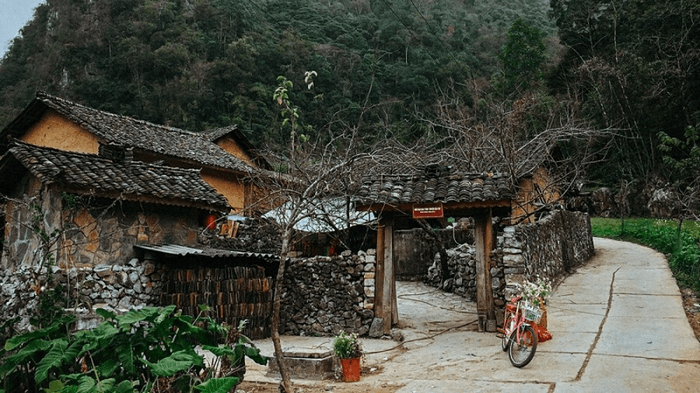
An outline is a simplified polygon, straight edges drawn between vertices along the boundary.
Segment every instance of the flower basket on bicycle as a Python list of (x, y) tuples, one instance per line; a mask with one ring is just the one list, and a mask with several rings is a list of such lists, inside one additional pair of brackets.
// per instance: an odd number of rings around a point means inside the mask
[(526, 320), (539, 324), (542, 317), (543, 312), (541, 308), (525, 300), (521, 306), (521, 310), (523, 313)]

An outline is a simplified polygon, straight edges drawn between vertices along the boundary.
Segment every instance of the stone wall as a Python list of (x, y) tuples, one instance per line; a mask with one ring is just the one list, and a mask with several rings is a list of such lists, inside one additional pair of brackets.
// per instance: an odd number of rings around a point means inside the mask
[[(68, 196), (57, 190), (43, 189), (7, 203), (5, 222), (6, 245), (2, 251), (2, 267), (6, 269), (27, 268), (45, 263), (50, 253), (57, 266), (65, 269), (93, 267), (99, 265), (123, 265), (134, 257), (133, 245), (139, 243), (159, 244), (172, 243), (183, 245), (196, 245), (200, 210), (158, 205), (148, 205), (129, 202), (81, 198)], [(52, 237), (48, 242), (36, 234), (41, 230)]]
[[(432, 257), (439, 252), (439, 248), (434, 238), (428, 234), (421, 228), (406, 230), (394, 230), (393, 248), (395, 275), (397, 280), (410, 281), (423, 281), (426, 277), (426, 273), (432, 262)], [(442, 230), (438, 229), (433, 232), (448, 249), (464, 243), (472, 243), (474, 239), (472, 230), (468, 229), (446, 229)]]
[(538, 276), (556, 283), (589, 260), (595, 253), (592, 237), (590, 219), (586, 213), (566, 211), (556, 211), (534, 223), (505, 228), (503, 235), (499, 240), (499, 245), (503, 251), (503, 264), (506, 287), (505, 295), (509, 297), (518, 292), (516, 286), (526, 280), (535, 281)]
[[(440, 274), (440, 255), (436, 254), (432, 265), (428, 270), (427, 283), (435, 287), (440, 287), (445, 291), (454, 293), (476, 302), (476, 250), (474, 245), (466, 244), (462, 244), (456, 248), (447, 250), (449, 273), (450, 278), (441, 283)], [(501, 248), (497, 248), (491, 252), (491, 259), (492, 267), (490, 271), (495, 302), (498, 307), (505, 305), (502, 300), (504, 297), (505, 282), (504, 278), (503, 253)]]
[[(494, 300), (497, 307), (503, 307), (506, 299), (518, 293), (517, 284), (526, 280), (535, 281), (538, 277), (557, 282), (593, 256), (594, 250), (589, 216), (584, 213), (558, 210), (534, 223), (505, 227), (498, 236), (496, 248), (491, 253), (491, 277)], [(439, 255), (435, 255), (433, 265), (429, 268), (427, 281), (431, 285), (460, 295), (471, 300), (476, 301), (476, 272), (475, 249), (474, 245), (464, 244), (454, 249), (448, 250), (449, 279), (441, 282), (439, 268), (440, 264)]]
[(373, 317), (375, 283), (374, 278), (376, 263), (376, 251), (372, 249), (356, 254), (346, 251), (336, 257), (320, 257), (292, 259), (288, 263), (286, 270), (281, 313), (280, 332), (284, 334), (305, 335), (317, 334), (328, 335), (335, 334), (340, 331), (353, 332), (363, 335), (368, 333)]
[(243, 250), (262, 253), (279, 254), (282, 247), (281, 240), (282, 236), (278, 226), (273, 224), (270, 220), (263, 218), (247, 218), (239, 223), (236, 237), (229, 238), (219, 235), (219, 230), (224, 220), (218, 220), (216, 229), (203, 231), (199, 234), (198, 241), (202, 244), (214, 248), (236, 250)]
[(20, 268), (13, 270), (4, 269), (0, 274), (0, 314), (5, 318), (19, 317), (21, 321), (14, 327), (22, 332), (30, 327), (29, 320), (34, 314), (39, 301), (40, 294), (49, 286), (60, 284), (63, 289), (62, 294), (68, 303), (58, 305), (77, 312), (80, 322), (78, 328), (89, 328), (91, 318), (101, 319), (89, 311), (104, 307), (121, 313), (133, 309), (158, 305), (165, 269), (149, 262), (142, 263), (136, 258), (123, 265), (99, 265), (91, 267), (64, 269), (52, 268), (52, 284), (47, 284), (46, 269), (39, 270), (28, 268)]

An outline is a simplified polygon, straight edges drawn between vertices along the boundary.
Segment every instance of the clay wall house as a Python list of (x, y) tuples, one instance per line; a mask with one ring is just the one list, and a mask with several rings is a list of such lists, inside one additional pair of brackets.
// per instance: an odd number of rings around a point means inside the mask
[(227, 199), (229, 205), (237, 214), (252, 215), (257, 191), (248, 180), (256, 169), (271, 169), (266, 160), (256, 153), (251, 144), (236, 127), (229, 127), (197, 133), (151, 123), (98, 110), (40, 92), (21, 114), (0, 132), (0, 155), (5, 154), (12, 138), (38, 146), (48, 147), (70, 152), (98, 155), (102, 146), (116, 145), (132, 149), (133, 160), (148, 163), (161, 163), (168, 166), (199, 169), (201, 178)]
[(544, 207), (553, 204), (563, 204), (562, 192), (551, 175), (545, 168), (540, 166), (535, 169), (530, 173), (517, 179), (517, 193), (511, 202), (511, 223), (515, 224), (522, 223), (533, 223), (536, 219), (536, 213)]
[[(108, 149), (111, 157), (65, 151), (14, 141), (0, 160), (0, 194), (5, 195), (4, 232), (1, 266), (5, 269), (11, 269), (36, 266), (50, 253), (60, 268), (80, 268), (101, 265), (122, 265), (134, 256), (134, 244), (148, 244), (175, 243), (183, 245), (196, 245), (200, 216), (209, 212), (226, 210), (230, 208), (226, 199), (200, 177), (200, 170), (178, 168), (132, 161), (130, 149)], [(51, 240), (39, 235), (38, 231), (48, 234)]]
[[(276, 255), (203, 248), (198, 243), (202, 216), (212, 212), (227, 211), (231, 208), (227, 199), (201, 178), (199, 169), (187, 169), (134, 161), (132, 149), (101, 146), (99, 155), (72, 152), (33, 145), (15, 140), (0, 159), (0, 199), (4, 208), (0, 215), (0, 226), (4, 229), (0, 261), (0, 321), (20, 316), (19, 330), (27, 329), (36, 298), (30, 295), (47, 285), (47, 273), (63, 285), (66, 297), (76, 304), (90, 308), (108, 308), (123, 311), (136, 307), (173, 304), (186, 313), (197, 315), (199, 303), (212, 307), (211, 317), (236, 327), (242, 318), (249, 320), (245, 332), (256, 338), (269, 336), (272, 272), (276, 271)], [(79, 329), (94, 326), (91, 321), (99, 321), (99, 316), (76, 309)]]

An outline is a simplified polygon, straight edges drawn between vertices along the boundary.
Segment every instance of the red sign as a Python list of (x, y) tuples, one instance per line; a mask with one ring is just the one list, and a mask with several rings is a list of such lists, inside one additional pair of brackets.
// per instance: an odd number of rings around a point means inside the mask
[(417, 205), (413, 207), (413, 219), (434, 218), (440, 218), (444, 217), (443, 206), (440, 202), (437, 204), (433, 204)]

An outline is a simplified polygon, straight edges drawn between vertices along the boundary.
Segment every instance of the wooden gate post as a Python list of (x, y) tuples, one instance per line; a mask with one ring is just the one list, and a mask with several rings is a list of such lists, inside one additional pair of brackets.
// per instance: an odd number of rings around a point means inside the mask
[(393, 221), (391, 218), (386, 220), (381, 220), (378, 227), (377, 235), (378, 239), (377, 244), (377, 260), (375, 272), (375, 295), (374, 304), (375, 318), (382, 318), (382, 324), (381, 329), (383, 334), (390, 334), (392, 326), (398, 322), (398, 313), (394, 270), (393, 261)]
[(477, 302), (478, 322), (478, 331), (496, 331), (496, 320), (491, 278), (490, 273), (491, 264), (490, 259), (490, 253), (493, 248), (492, 223), (492, 218), (490, 208), (486, 214), (481, 214), (475, 217), (476, 269)]
[(398, 315), (396, 305), (396, 297), (393, 260), (393, 219), (385, 224), (384, 230), (383, 271), (382, 281), (383, 281), (381, 297), (382, 297), (383, 317), (383, 334), (391, 334), (391, 328), (393, 323), (398, 321)]
[(385, 261), (384, 252), (384, 231), (385, 227), (383, 221), (380, 221), (377, 230), (377, 246), (376, 257), (375, 280), (374, 308), (375, 318), (384, 318), (383, 311), (383, 300), (382, 296), (384, 285), (384, 259)]

